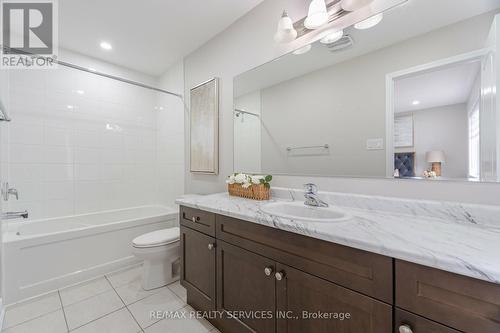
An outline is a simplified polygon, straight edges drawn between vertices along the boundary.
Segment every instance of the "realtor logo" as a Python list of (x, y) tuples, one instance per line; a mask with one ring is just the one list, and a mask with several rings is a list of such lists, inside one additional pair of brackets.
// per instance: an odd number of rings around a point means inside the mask
[(55, 0), (33, 0), (29, 1), (11, 0), (1, 0), (1, 6), (2, 30), (1, 35), (2, 41), (1, 68), (18, 68), (22, 69), (35, 68), (52, 68), (56, 66), (57, 50), (57, 4)]

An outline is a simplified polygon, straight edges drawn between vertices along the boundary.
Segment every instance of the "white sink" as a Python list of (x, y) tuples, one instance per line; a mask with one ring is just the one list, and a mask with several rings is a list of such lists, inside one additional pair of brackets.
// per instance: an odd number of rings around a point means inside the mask
[(276, 202), (274, 203), (269, 203), (262, 206), (261, 208), (264, 213), (289, 219), (311, 222), (321, 222), (326, 223), (344, 221), (350, 219), (350, 215), (335, 208), (329, 207), (313, 207), (307, 206), (302, 202)]

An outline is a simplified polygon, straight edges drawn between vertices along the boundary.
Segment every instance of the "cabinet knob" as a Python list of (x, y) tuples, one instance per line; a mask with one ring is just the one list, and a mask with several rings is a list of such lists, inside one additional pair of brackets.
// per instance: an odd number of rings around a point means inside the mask
[(208, 249), (210, 250), (214, 250), (212, 249), (216, 246), (212, 243), (209, 243), (208, 245)]
[(284, 273), (282, 272), (276, 272), (275, 275), (276, 280), (281, 281), (283, 279), (284, 275)]
[(410, 326), (406, 324), (402, 324), (404, 325), (399, 326), (399, 333), (413, 333), (413, 332)]
[(270, 276), (272, 274), (273, 270), (273, 268), (271, 267), (266, 267), (264, 270), (266, 276)]

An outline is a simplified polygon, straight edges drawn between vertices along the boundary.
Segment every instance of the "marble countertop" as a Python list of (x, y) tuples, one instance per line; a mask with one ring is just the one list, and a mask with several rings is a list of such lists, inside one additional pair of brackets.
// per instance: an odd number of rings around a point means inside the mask
[[(271, 202), (295, 200), (295, 197), (291, 191), (289, 197), (275, 197), (269, 201), (257, 201), (230, 196), (226, 193), (221, 193), (206, 195), (186, 195), (176, 200), (177, 204), (249, 221), (255, 223), (304, 235), (387, 256), (495, 283), (500, 284), (500, 227), (478, 223), (466, 212), (467, 219), (475, 223), (464, 223), (451, 213), (447, 219), (438, 214), (436, 218), (431, 214), (421, 215), (374, 209), (373, 206), (364, 209), (356, 205), (333, 205), (353, 216), (349, 220), (331, 223), (314, 223), (282, 218), (264, 213), (261, 206)], [(495, 207), (494, 213), (500, 219)], [(327, 196), (321, 196), (329, 202)], [(414, 214), (416, 209), (410, 209)], [(363, 200), (370, 200), (366, 196)], [(428, 206), (425, 211), (430, 212)]]

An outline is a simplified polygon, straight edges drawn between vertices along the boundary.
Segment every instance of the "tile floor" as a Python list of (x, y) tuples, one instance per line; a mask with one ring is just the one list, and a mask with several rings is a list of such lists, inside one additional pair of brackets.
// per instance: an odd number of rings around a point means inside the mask
[(183, 312), (193, 310), (186, 303), (186, 291), (178, 282), (150, 291), (145, 291), (141, 288), (140, 281), (141, 267), (137, 266), (101, 277), (75, 286), (70, 287), (24, 302), (8, 307), (5, 316), (2, 333), (55, 333), (64, 332), (87, 333), (136, 333), (140, 332), (151, 333), (161, 332), (166, 333), (195, 333), (218, 332), (209, 322), (192, 318), (180, 319), (150, 319), (150, 311), (176, 311)]

